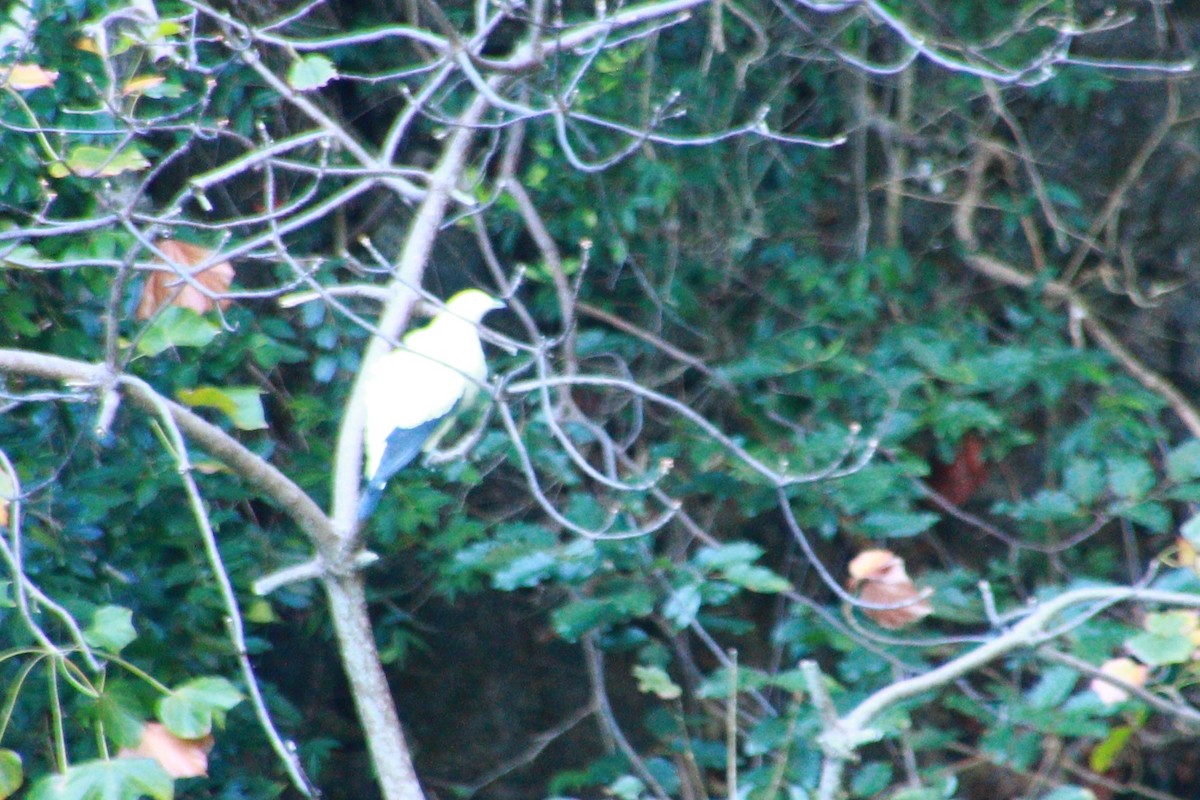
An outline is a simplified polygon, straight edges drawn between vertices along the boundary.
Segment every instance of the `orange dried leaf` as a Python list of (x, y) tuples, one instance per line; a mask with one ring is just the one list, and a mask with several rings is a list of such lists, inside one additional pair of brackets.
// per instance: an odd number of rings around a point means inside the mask
[(982, 458), (983, 440), (979, 435), (971, 432), (964, 435), (954, 459), (949, 465), (934, 461), (931, 465), (931, 474), (928, 482), (931, 489), (956, 506), (964, 504), (986, 483), (990, 475), (989, 468)]
[(881, 549), (865, 550), (854, 558), (847, 567), (851, 578), (851, 588), (855, 588), (859, 582), (875, 577), (888, 570), (898, 560), (903, 568), (903, 561), (890, 551)]
[(136, 748), (121, 748), (117, 757), (128, 758), (152, 758), (171, 776), (177, 778), (199, 777), (207, 775), (208, 753), (213, 745), (213, 739), (211, 735), (198, 739), (184, 739), (171, 734), (162, 723), (152, 722), (146, 724), (140, 741)]
[[(1137, 687), (1145, 686), (1149, 672), (1149, 667), (1126, 657), (1109, 659), (1100, 668), (1101, 673), (1110, 676), (1127, 684)], [(1124, 701), (1129, 695), (1128, 691), (1123, 688), (1101, 678), (1097, 677), (1092, 679), (1089, 685), (1092, 691), (1096, 693), (1104, 704), (1111, 705)]]
[(138, 320), (150, 319), (161, 307), (168, 304), (184, 307), (203, 314), (218, 306), (223, 309), (229, 306), (229, 300), (216, 301), (184, 280), (180, 275), (184, 273), (190, 274), (193, 281), (215, 295), (229, 291), (234, 275), (234, 267), (227, 261), (220, 262), (199, 272), (193, 272), (193, 268), (209, 259), (213, 253), (211, 249), (192, 244), (169, 239), (158, 242), (158, 248), (167, 259), (172, 271), (156, 270), (149, 275), (143, 288), (135, 314)]
[(864, 608), (862, 612), (882, 627), (893, 629), (907, 627), (932, 613), (932, 606), (926, 598), (926, 594), (917, 588), (906, 572), (903, 559), (888, 550), (868, 550), (861, 553), (852, 560), (848, 568), (850, 574), (849, 587), (852, 591), (857, 590), (859, 599), (868, 604), (879, 605), (908, 604), (892, 609)]
[(0, 77), (4, 78), (3, 84), (17, 90), (22, 90), (51, 87), (58, 76), (58, 71), (46, 70), (35, 64), (17, 64), (6, 70), (0, 69)]

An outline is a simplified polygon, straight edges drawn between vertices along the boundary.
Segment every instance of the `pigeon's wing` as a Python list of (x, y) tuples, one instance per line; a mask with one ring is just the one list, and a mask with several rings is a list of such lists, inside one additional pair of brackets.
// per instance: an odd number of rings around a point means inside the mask
[(391, 435), (396, 430), (418, 430), (430, 423), (435, 423), (421, 440), (422, 444), (441, 419), (451, 412), (465, 391), (466, 381), (461, 374), (423, 355), (405, 350), (398, 350), (379, 358), (364, 387), (366, 429), (364, 433), (367, 456), (366, 473), (368, 478), (373, 478), (381, 463)]
[(363, 492), (358, 509), (358, 517), (360, 521), (366, 519), (374, 509), (391, 477), (412, 462), (421, 451), (423, 445), (448, 415), (425, 422), (413, 428), (396, 428), (387, 437), (378, 466)]

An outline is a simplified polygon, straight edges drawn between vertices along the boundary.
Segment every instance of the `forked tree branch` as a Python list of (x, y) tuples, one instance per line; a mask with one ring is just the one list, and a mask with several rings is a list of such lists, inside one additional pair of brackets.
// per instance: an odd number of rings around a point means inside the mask
[(916, 696), (941, 689), (964, 675), (983, 667), (1016, 650), (1032, 648), (1068, 632), (1095, 613), (1095, 608), (1089, 609), (1076, 619), (1052, 628), (1052, 624), (1062, 615), (1080, 606), (1088, 605), (1103, 608), (1124, 602), (1139, 602), (1186, 608), (1200, 608), (1200, 595), (1131, 587), (1090, 587), (1066, 592), (1033, 608), (1022, 620), (1003, 633), (977, 647), (926, 672), (888, 685), (868, 696), (846, 714), (836, 718), (816, 662), (807, 661), (801, 664), (813, 699), (823, 710), (823, 730), (818, 742), (825, 754), (817, 800), (832, 800), (839, 796), (846, 764), (863, 745), (879, 739), (884, 733), (873, 728), (872, 723), (883, 711)]
[(954, 212), (953, 225), (956, 236), (964, 249), (964, 259), (969, 266), (978, 272), (1002, 283), (1021, 289), (1037, 286), (1043, 295), (1066, 304), (1072, 322), (1076, 322), (1140, 384), (1163, 399), (1193, 436), (1200, 437), (1200, 411), (1172, 382), (1149, 367), (1103, 324), (1080, 293), (1061, 281), (1029, 274), (1001, 259), (983, 252), (974, 228), (975, 214), (982, 200), (984, 175), (990, 162), (1001, 157), (994, 146), (981, 146), (969, 170), (966, 186)]

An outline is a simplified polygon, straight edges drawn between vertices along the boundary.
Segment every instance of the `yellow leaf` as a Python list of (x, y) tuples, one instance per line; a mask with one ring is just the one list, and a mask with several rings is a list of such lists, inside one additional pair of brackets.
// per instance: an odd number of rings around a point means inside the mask
[(23, 90), (48, 87), (52, 86), (59, 73), (55, 71), (46, 70), (35, 64), (17, 64), (6, 70), (0, 67), (0, 79), (4, 79), (2, 84), (17, 90)]
[[(1145, 686), (1150, 668), (1126, 657), (1107, 660), (1100, 668), (1101, 673), (1136, 687)], [(1089, 685), (1105, 705), (1111, 705), (1124, 701), (1129, 696), (1126, 690), (1114, 684), (1099, 678), (1094, 678)]]
[(142, 93), (149, 89), (162, 84), (165, 80), (164, 76), (150, 75), (130, 79), (124, 86), (122, 90), (123, 95), (127, 96)]

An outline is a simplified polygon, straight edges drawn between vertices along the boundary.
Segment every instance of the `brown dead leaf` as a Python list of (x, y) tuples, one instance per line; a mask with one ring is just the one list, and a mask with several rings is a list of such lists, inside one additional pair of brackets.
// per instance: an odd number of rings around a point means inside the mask
[(870, 604), (886, 605), (912, 601), (907, 605), (893, 609), (863, 609), (863, 613), (884, 628), (897, 629), (913, 624), (932, 612), (932, 606), (906, 573), (903, 560), (889, 550), (875, 549), (862, 552), (851, 561), (848, 567), (850, 578), (848, 582), (849, 589), (858, 593), (859, 599)]
[[(1150, 668), (1127, 657), (1109, 659), (1099, 668), (1102, 673), (1122, 681), (1133, 686), (1140, 687), (1144, 686), (1147, 680)], [(1112, 705), (1126, 700), (1129, 696), (1128, 691), (1110, 682), (1097, 677), (1092, 679), (1089, 685), (1092, 691), (1096, 693), (1105, 705)]]
[(59, 74), (57, 71), (46, 70), (35, 64), (17, 64), (8, 69), (0, 68), (0, 79), (3, 79), (1, 84), (17, 90), (23, 90), (49, 87), (53, 85)]
[(952, 463), (945, 464), (935, 460), (931, 464), (931, 473), (928, 481), (929, 487), (955, 506), (960, 506), (967, 502), (986, 483), (990, 476), (990, 469), (982, 458), (984, 441), (979, 435), (973, 432), (969, 432), (963, 436)]
[[(223, 309), (228, 307), (230, 300), (215, 301), (171, 271), (155, 270), (147, 277), (135, 314), (138, 320), (150, 319), (163, 305), (171, 304), (191, 309), (202, 315), (218, 306)], [(220, 262), (198, 273), (192, 273), (193, 267), (206, 261), (214, 251), (208, 248), (171, 239), (159, 241), (157, 247), (169, 261), (171, 267), (179, 273), (188, 272), (196, 283), (213, 293), (219, 294), (229, 290), (234, 276), (234, 267), (227, 261)]]
[(200, 739), (184, 739), (171, 734), (162, 723), (152, 722), (145, 725), (142, 738), (136, 748), (121, 748), (117, 757), (128, 758), (150, 758), (156, 760), (169, 775), (176, 778), (201, 777), (207, 775), (208, 753), (213, 745), (213, 736), (207, 736)]

